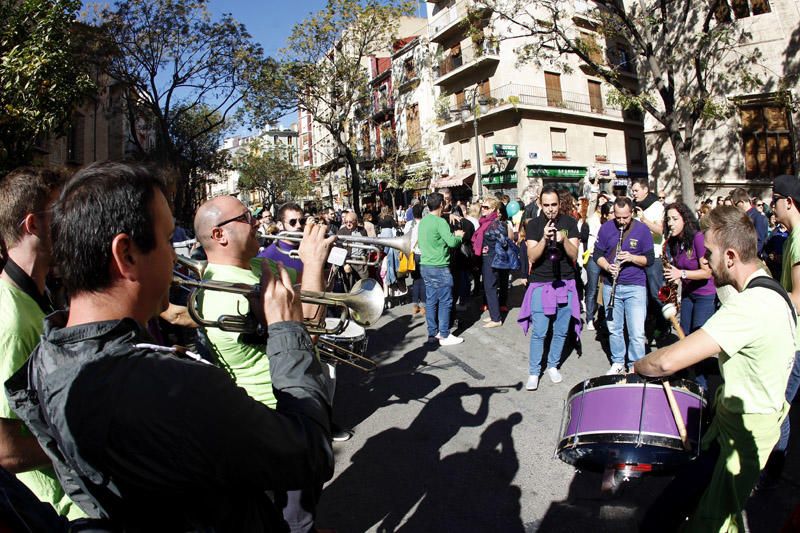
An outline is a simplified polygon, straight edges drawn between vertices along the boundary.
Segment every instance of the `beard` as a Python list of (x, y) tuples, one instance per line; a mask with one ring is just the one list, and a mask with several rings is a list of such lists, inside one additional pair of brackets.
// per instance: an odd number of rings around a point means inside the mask
[(727, 268), (720, 261), (720, 263), (711, 267), (712, 273), (712, 277), (714, 281), (716, 287), (720, 287), (733, 284), (733, 278), (730, 274)]

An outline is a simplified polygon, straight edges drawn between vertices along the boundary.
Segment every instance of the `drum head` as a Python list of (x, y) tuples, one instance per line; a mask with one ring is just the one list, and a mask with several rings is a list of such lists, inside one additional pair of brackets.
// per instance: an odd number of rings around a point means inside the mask
[[(348, 323), (346, 328), (341, 332), (335, 335), (322, 335), (319, 337), (335, 342), (338, 340), (347, 340), (362, 339), (366, 336), (364, 328), (351, 320)], [(331, 329), (335, 328), (338, 324), (340, 320), (339, 318), (329, 317), (325, 319), (326, 324), (326, 328)]]
[[(655, 378), (645, 378), (637, 374), (625, 374), (623, 375), (604, 375), (588, 379), (574, 386), (569, 392), (568, 399), (586, 390), (599, 387), (630, 384), (658, 383), (660, 384), (663, 380)], [(704, 396), (704, 389), (695, 382), (691, 380), (683, 379), (670, 379), (670, 384), (673, 390), (678, 390), (682, 389), (689, 393), (699, 396)]]

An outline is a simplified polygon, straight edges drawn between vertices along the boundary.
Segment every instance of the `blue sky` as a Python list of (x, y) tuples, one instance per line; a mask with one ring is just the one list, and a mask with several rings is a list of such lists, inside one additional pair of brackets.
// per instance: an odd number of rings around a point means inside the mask
[[(283, 46), (294, 24), (303, 20), (310, 14), (321, 9), (325, 4), (326, 0), (295, 0), (291, 1), (271, 0), (210, 0), (210, 6), (213, 13), (218, 14), (226, 12), (231, 13), (236, 19), (245, 24), (254, 39), (261, 43), (267, 55), (274, 55)], [(425, 3), (421, 2), (421, 16), (426, 16)]]

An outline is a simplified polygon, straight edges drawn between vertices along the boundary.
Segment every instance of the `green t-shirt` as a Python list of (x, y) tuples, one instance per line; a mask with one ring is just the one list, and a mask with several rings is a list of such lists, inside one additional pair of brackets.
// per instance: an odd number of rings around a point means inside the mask
[[(44, 313), (33, 299), (22, 291), (4, 280), (0, 279), (0, 349), (0, 379), (3, 383), (13, 375), (27, 360), (38, 343), (43, 330)], [(25, 484), (39, 499), (52, 505), (58, 513), (71, 519), (85, 517), (84, 512), (66, 496), (51, 467), (16, 474), (17, 478)], [(5, 394), (0, 394), (0, 418), (19, 420), (18, 416), (11, 409)], [(32, 435), (23, 424), (23, 431), (26, 436)]]
[[(230, 373), (235, 382), (247, 392), (249, 396), (271, 408), (275, 408), (276, 402), (273, 392), (268, 358), (265, 345), (250, 345), (240, 342), (241, 333), (223, 331), (217, 328), (207, 328), (206, 333), (214, 351), (223, 367)], [(244, 314), (249, 311), (249, 304), (244, 296), (218, 291), (203, 291), (201, 312), (204, 319), (215, 320), (222, 315), (235, 315)], [(247, 270), (234, 266), (209, 263), (205, 271), (204, 280), (210, 280), (250, 284), (258, 283), (260, 279), (262, 258), (255, 258), (250, 261), (251, 268)], [(296, 271), (289, 269), (292, 282), (296, 281)], [(274, 273), (277, 273), (274, 263), (270, 263)]]
[[(800, 262), (800, 226), (793, 228), (793, 229), (784, 243), (782, 255), (782, 272), (780, 282), (784, 289), (789, 293), (793, 291), (792, 276), (792, 268)], [(800, 320), (798, 320), (798, 327), (797, 344), (796, 348), (800, 351)]]
[(450, 229), (449, 225), (441, 216), (428, 214), (419, 222), (418, 239), (418, 245), (421, 252), (421, 257), (420, 264), (427, 266), (449, 266), (450, 252), (450, 248), (454, 248), (461, 243), (461, 238), (454, 235)]
[[(785, 401), (785, 391), (795, 352), (794, 325), (790, 312), (783, 298), (774, 291), (766, 288), (757, 287), (733, 294), (723, 302), (721, 307), (701, 328), (712, 337), (722, 350), (719, 356), (719, 365), (724, 383), (717, 397), (730, 413), (759, 414), (769, 414), (781, 412)], [(768, 275), (760, 269), (747, 279), (747, 283), (756, 276)]]

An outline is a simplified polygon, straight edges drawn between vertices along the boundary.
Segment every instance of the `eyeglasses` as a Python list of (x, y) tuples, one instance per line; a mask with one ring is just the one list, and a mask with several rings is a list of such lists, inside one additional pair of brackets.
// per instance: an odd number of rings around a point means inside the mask
[(761, 202), (760, 202), (756, 204), (756, 207), (762, 207), (765, 205)]
[(659, 196), (658, 199), (662, 201), (665, 200), (665, 196)]
[(287, 220), (287, 225), (291, 227), (295, 227), (296, 226), (300, 227), (304, 227), (306, 223), (305, 219), (303, 218), (295, 218)]
[(232, 222), (242, 222), (252, 226), (254, 220), (255, 220), (252, 214), (249, 210), (247, 210), (239, 215), (233, 218), (224, 221), (216, 225), (216, 227), (221, 227)]
[(787, 199), (787, 197), (781, 195), (775, 194), (773, 194), (771, 202), (771, 206), (775, 206), (778, 201), (783, 199)]
[(483, 210), (490, 209), (490, 206), (485, 205), (481, 205), (481, 209)]

